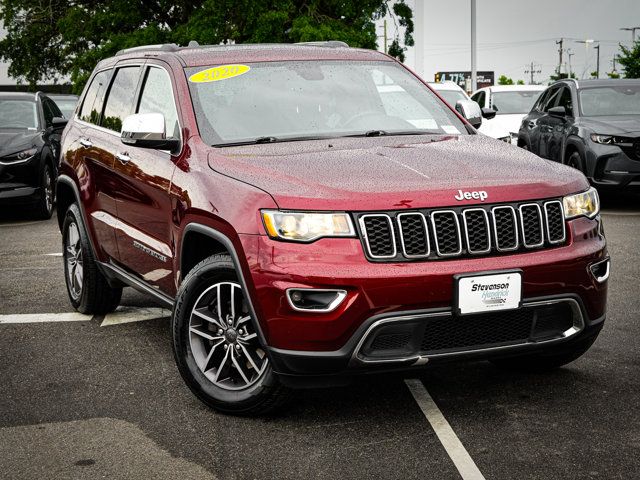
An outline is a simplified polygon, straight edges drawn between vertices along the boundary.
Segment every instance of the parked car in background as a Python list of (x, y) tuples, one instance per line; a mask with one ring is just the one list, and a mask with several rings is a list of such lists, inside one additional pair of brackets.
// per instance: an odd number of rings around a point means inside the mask
[(470, 99), (466, 92), (454, 82), (448, 81), (447, 82), (429, 83), (429, 86), (434, 90), (452, 107), (456, 106), (457, 101), (462, 100), (468, 100)]
[(48, 97), (52, 99), (56, 104), (66, 119), (71, 118), (76, 107), (79, 98), (77, 95), (65, 94), (48, 94)]
[(557, 81), (542, 94), (532, 110), (523, 120), (519, 132), (518, 144), (542, 157), (567, 164), (583, 172), (596, 187), (640, 185), (640, 79), (573, 80)]
[(55, 184), (59, 167), (60, 135), (66, 123), (60, 110), (52, 100), (42, 93), (0, 93), (0, 205), (22, 205), (34, 208), (38, 218), (51, 218), (55, 196)]
[(486, 117), (479, 129), (481, 133), (513, 144), (517, 144), (517, 134), (523, 117), (529, 112), (542, 91), (546, 88), (538, 85), (498, 85), (479, 89), (470, 98), (477, 102), (481, 108), (491, 109), (495, 111), (495, 117), (491, 118)]

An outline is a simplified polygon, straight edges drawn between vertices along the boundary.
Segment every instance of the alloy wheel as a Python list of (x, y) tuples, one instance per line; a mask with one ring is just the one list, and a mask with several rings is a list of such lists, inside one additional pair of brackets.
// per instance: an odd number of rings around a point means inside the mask
[(242, 390), (250, 387), (258, 381), (267, 369), (268, 359), (265, 352), (260, 345), (251, 318), (246, 300), (241, 286), (234, 282), (220, 282), (209, 287), (199, 296), (192, 309), (189, 321), (189, 337), (191, 350), (197, 365), (201, 372), (215, 385), (226, 390)]
[(78, 227), (75, 222), (71, 222), (68, 227), (64, 252), (66, 265), (67, 283), (69, 290), (73, 299), (77, 300), (82, 293), (83, 279), (83, 258), (81, 241)]
[(44, 174), (44, 191), (45, 203), (47, 212), (51, 212), (53, 204), (53, 189), (51, 175), (49, 168), (46, 168)]

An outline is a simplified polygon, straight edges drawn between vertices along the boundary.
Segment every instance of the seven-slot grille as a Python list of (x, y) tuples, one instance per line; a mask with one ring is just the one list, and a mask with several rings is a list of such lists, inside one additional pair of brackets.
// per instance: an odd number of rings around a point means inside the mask
[(512, 252), (554, 246), (564, 243), (566, 239), (566, 230), (562, 203), (556, 199), (551, 201), (529, 202), (517, 205), (488, 205), (431, 210), (369, 213), (358, 216), (359, 229), (367, 257), (375, 261), (400, 261), (433, 259), (464, 256), (488, 255), (493, 253)]

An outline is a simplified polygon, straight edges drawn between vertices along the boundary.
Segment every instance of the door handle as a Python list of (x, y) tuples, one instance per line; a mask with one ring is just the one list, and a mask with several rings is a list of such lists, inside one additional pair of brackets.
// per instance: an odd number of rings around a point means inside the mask
[(118, 153), (116, 156), (117, 159), (123, 164), (127, 164), (131, 159), (126, 153)]
[(82, 137), (79, 141), (82, 146), (86, 148), (89, 148), (93, 146), (92, 142), (88, 139), (82, 139)]

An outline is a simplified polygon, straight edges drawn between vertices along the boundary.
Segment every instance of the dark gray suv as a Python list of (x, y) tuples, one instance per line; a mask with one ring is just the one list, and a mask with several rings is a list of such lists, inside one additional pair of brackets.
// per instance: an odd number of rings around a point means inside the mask
[(540, 97), (528, 115), (524, 117), (518, 134), (518, 145), (540, 156), (569, 165), (582, 171), (595, 187), (618, 186), (640, 186), (640, 79), (572, 80), (568, 79), (554, 83)]

